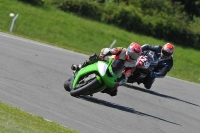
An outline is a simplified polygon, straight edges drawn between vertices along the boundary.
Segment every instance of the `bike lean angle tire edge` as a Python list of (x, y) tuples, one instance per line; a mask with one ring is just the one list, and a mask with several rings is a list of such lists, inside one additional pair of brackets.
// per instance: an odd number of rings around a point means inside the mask
[(96, 78), (92, 79), (94, 80), (90, 80), (92, 81), (90, 82), (86, 85), (82, 87), (75, 90), (71, 90), (70, 93), (71, 96), (76, 96), (74, 97), (78, 96), (83, 95), (83, 93), (94, 89), (95, 88), (100, 88), (102, 86)]
[(69, 92), (70, 90), (70, 86), (71, 82), (70, 82), (72, 78), (69, 79), (64, 82), (64, 86), (65, 90)]

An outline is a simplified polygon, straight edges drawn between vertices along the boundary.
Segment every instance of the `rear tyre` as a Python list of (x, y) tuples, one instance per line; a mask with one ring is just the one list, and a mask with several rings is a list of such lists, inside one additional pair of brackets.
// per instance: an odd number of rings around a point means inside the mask
[[(70, 91), (70, 95), (76, 97), (77, 96), (84, 95), (88, 92), (92, 91), (101, 87), (102, 86), (96, 78), (95, 78), (91, 80), (87, 83), (87, 84), (79, 88), (76, 88)], [(78, 84), (77, 85), (78, 87)]]

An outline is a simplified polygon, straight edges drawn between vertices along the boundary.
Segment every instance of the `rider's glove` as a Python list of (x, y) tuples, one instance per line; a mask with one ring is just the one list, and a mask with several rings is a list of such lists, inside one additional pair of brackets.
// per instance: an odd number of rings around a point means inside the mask
[(98, 61), (99, 59), (98, 55), (95, 54), (97, 53), (93, 54), (89, 57), (89, 60), (90, 64), (91, 64)]
[(103, 60), (105, 56), (106, 55), (100, 54), (99, 57), (102, 61)]

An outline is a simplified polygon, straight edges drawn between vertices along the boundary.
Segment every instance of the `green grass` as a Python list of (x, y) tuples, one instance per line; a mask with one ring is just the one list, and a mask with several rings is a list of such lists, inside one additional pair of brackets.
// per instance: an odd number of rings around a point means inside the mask
[[(0, 31), (5, 32), (9, 32), (10, 27), (12, 19), (8, 16), (10, 12), (18, 13), (20, 15), (17, 19), (13, 30), (13, 34), (24, 37), (43, 42), (60, 47), (79, 52), (87, 54), (98, 53), (104, 47), (108, 47), (113, 40), (117, 38), (117, 42), (115, 46), (121, 46), (126, 47), (133, 41), (137, 42), (142, 45), (148, 43), (152, 45), (157, 44), (162, 45), (166, 43), (166, 41), (160, 40), (150, 37), (138, 34), (128, 32), (112, 25), (107, 25), (97, 22), (77, 17), (72, 14), (63, 12), (58, 10), (53, 7), (49, 6), (42, 7), (36, 7), (26, 4), (21, 3), (16, 0), (7, 0), (1, 2), (0, 7), (1, 18), (0, 25)], [(200, 58), (197, 57), (200, 56), (199, 51), (192, 49), (185, 49), (176, 44), (175, 43), (174, 64), (174, 68), (167, 74), (170, 76), (196, 83), (200, 83), (198, 80), (200, 77)]]
[(0, 102), (0, 132), (3, 133), (78, 133), (77, 131), (73, 130), (57, 124), (53, 122), (48, 121), (40, 117), (29, 114), (22, 111), (17, 108), (11, 106)]
[[(108, 47), (115, 38), (117, 42), (115, 46), (121, 46), (126, 47), (133, 41), (137, 42), (142, 45), (147, 43), (152, 45), (157, 44), (162, 45), (166, 43), (166, 41), (160, 40), (150, 37), (138, 34), (128, 32), (112, 25), (108, 25), (74, 16), (73, 14), (63, 12), (58, 10), (53, 7), (47, 5), (43, 8), (39, 7), (34, 7), (30, 5), (21, 3), (16, 0), (0, 0), (0, 12), (1, 16), (0, 21), (0, 31), (3, 32), (9, 33), (12, 18), (10, 18), (8, 14), (12, 12), (19, 15), (15, 23), (14, 28), (12, 34), (16, 35), (42, 42), (48, 43), (48, 44), (83, 53), (87, 54), (98, 53), (104, 47)], [(57, 132), (57, 131), (61, 132), (67, 130), (51, 122), (44, 122), (45, 120), (39, 117), (36, 117), (0, 103), (0, 113), (1, 125), (0, 129), (4, 132)], [(199, 83), (198, 79), (200, 78), (200, 51), (193, 49), (187, 49), (183, 48), (176, 44), (175, 44), (174, 62), (174, 66), (168, 74), (170, 76), (192, 82)], [(44, 124), (44, 126), (37, 127), (42, 124)], [(24, 120), (27, 123), (23, 123)]]

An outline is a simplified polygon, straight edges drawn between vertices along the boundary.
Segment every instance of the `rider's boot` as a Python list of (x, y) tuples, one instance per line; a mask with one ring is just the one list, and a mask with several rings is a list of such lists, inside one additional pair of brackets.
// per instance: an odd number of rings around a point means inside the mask
[(113, 88), (106, 88), (100, 92), (105, 93), (106, 93), (110, 95), (111, 96), (116, 96), (117, 94), (118, 88), (117, 90), (118, 86), (119, 85), (114, 86)]
[(73, 64), (71, 67), (72, 70), (77, 71), (78, 71), (82, 68), (97, 61), (98, 61), (99, 57), (95, 54), (93, 54), (89, 57), (89, 61), (86, 60), (86, 61), (81, 64), (77, 65)]
[(147, 80), (147, 81), (143, 83), (146, 89), (150, 89), (152, 85), (155, 80), (155, 78), (151, 77)]
[(116, 96), (117, 95), (117, 91), (118, 91), (116, 87), (112, 92), (109, 93), (110, 96)]

